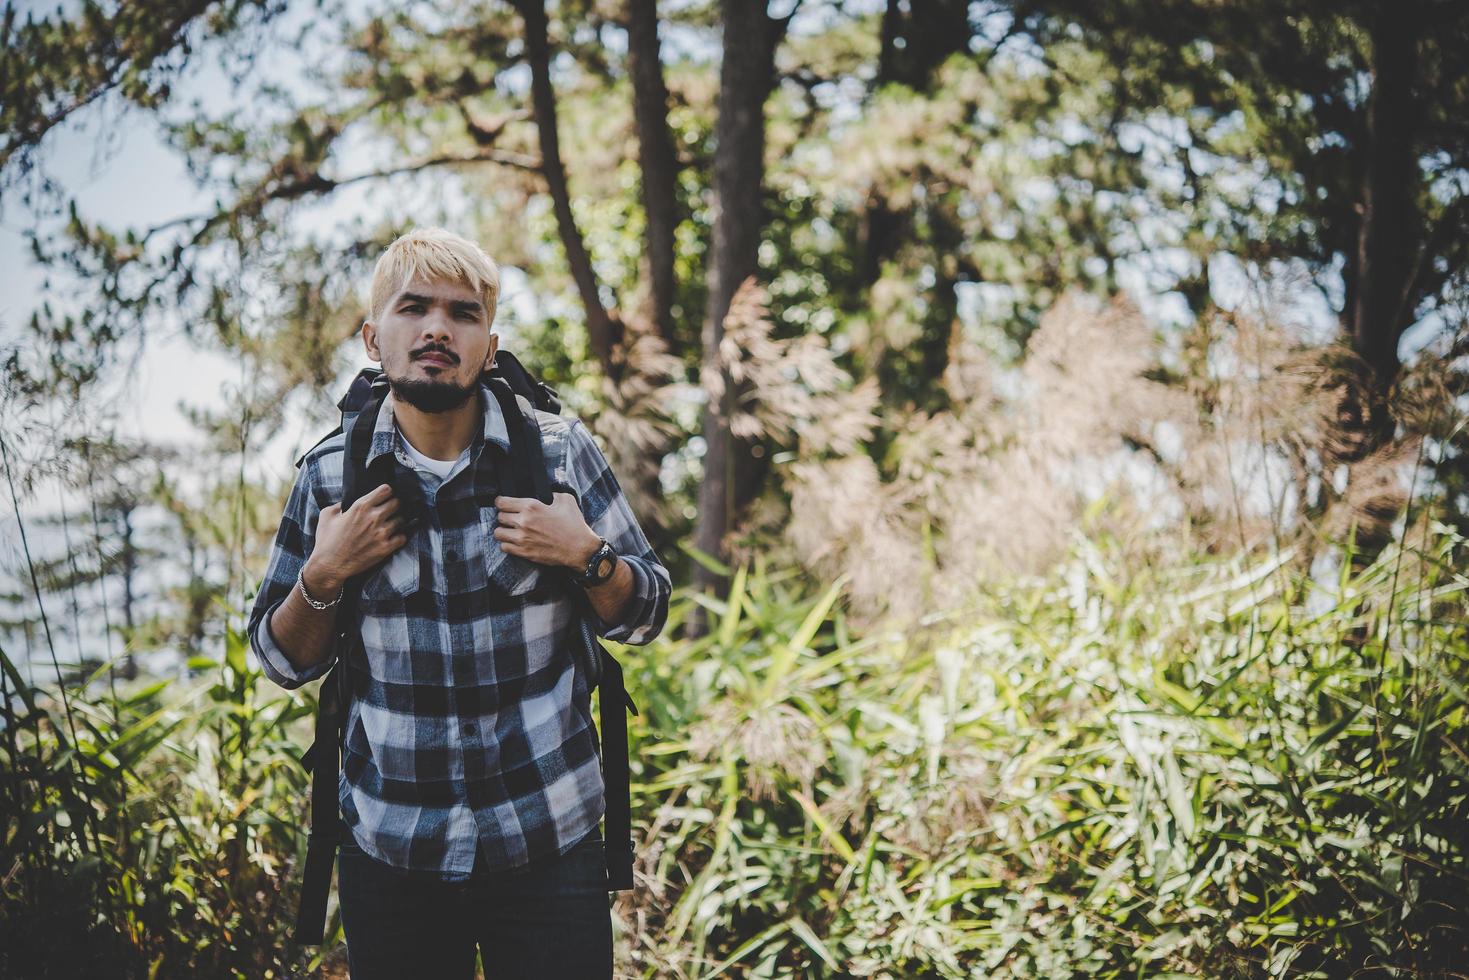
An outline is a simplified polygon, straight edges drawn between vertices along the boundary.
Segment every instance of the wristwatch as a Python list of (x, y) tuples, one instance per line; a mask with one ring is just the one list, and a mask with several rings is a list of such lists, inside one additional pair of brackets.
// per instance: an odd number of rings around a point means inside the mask
[(604, 583), (612, 577), (617, 567), (617, 554), (608, 541), (604, 538), (600, 538), (601, 544), (588, 561), (584, 569), (578, 573), (574, 572), (572, 577), (580, 586), (596, 586)]

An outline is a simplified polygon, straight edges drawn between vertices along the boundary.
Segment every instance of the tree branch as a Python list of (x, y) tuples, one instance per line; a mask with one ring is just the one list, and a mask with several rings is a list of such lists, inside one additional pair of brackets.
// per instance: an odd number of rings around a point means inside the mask
[(218, 36), (233, 31), (248, 8), (258, 8), (266, 19), (276, 12), (263, 0), (131, 0), (110, 11), (90, 0), (71, 16), (45, 17), (16, 26), (16, 6), (6, 3), (0, 33), (5, 42), (0, 57), (0, 130), (6, 134), (0, 142), (0, 175), (13, 165), (24, 171), (31, 155), (52, 129), (111, 92), (121, 89), (128, 99), (149, 107), (169, 98), (169, 76), (179, 70), (175, 53), (190, 51), (185, 34), (201, 21), (209, 33)]
[(549, 69), (550, 56), (546, 15), (543, 0), (513, 0), (525, 24), (527, 57), (532, 73), (532, 103), (538, 130), (542, 161), (541, 170), (551, 195), (559, 233), (572, 275), (585, 312), (590, 345), (605, 375), (614, 378), (617, 372), (612, 356), (613, 350), (621, 340), (622, 324), (610, 314), (601, 302), (596, 274), (572, 210), (566, 174), (560, 155), (556, 105)]

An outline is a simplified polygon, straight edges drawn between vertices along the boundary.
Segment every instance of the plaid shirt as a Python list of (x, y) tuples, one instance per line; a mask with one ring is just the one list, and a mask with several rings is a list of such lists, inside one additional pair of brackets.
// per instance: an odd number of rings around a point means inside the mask
[[(606, 803), (589, 696), (599, 677), (580, 629), (626, 644), (646, 644), (660, 632), (667, 617), (671, 578), (644, 536), (601, 450), (580, 421), (536, 411), (553, 486), (575, 494), (588, 525), (608, 540), (633, 571), (634, 589), (621, 622), (604, 623), (582, 597), (562, 592), (517, 606), (489, 608), (492, 591), (513, 596), (529, 592), (557, 571), (503, 552), (493, 536), (497, 453), (486, 451), (486, 441), (509, 453), (508, 429), (497, 401), (481, 385), (482, 429), (443, 481), (421, 469), (426, 507), (409, 541), (364, 580), (357, 612), (362, 642), (346, 662), (351, 689), (339, 799), (343, 820), (364, 852), (395, 867), (432, 872), (446, 880), (463, 880), (475, 865), (477, 844), (491, 869), (516, 868), (544, 855), (564, 853), (598, 825)], [(267, 677), (288, 690), (324, 675), (333, 661), (297, 671), (277, 646), (268, 617), (288, 594), (312, 548), (320, 509), (341, 501), (344, 438), (339, 434), (310, 451), (300, 466), (247, 627), (251, 645)], [(368, 462), (391, 452), (398, 474), (415, 473), (392, 415), (393, 395), (387, 395), (376, 422)]]

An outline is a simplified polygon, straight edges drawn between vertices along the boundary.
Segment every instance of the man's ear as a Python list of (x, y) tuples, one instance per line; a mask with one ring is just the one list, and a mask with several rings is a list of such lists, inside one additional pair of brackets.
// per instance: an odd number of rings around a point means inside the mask
[(489, 348), (482, 368), (482, 372), (488, 372), (493, 368), (495, 355), (498, 348), (498, 334), (492, 332), (490, 335)]
[(363, 320), (361, 331), (365, 349), (369, 359), (375, 362), (381, 362), (381, 356), (376, 337), (376, 330), (370, 320)]

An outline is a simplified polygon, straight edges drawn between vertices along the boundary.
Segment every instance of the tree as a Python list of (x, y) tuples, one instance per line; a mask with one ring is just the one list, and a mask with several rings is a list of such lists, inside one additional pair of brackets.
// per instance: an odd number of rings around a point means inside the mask
[(679, 219), (676, 188), (679, 167), (667, 118), (669, 95), (664, 78), (658, 31), (656, 0), (627, 0), (628, 69), (633, 89), (633, 106), (637, 129), (642, 198), (645, 215), (645, 256), (649, 311), (648, 316), (669, 350), (681, 348), (673, 319), (676, 286), (675, 269), (675, 234)]
[[(966, 51), (973, 34), (968, 18), (968, 0), (926, 0), (905, 4), (897, 0), (888, 0), (882, 16), (880, 46), (873, 91), (892, 85), (902, 85), (915, 94), (930, 96), (937, 69), (950, 57)], [(857, 275), (858, 295), (864, 298), (882, 275), (884, 265), (895, 258), (902, 247), (918, 235), (920, 205), (916, 196), (906, 194), (906, 203), (895, 208), (879, 182), (871, 186), (861, 221)], [(958, 270), (937, 262), (935, 283), (928, 293), (935, 299), (923, 323), (914, 368), (919, 378), (940, 379), (947, 364), (951, 330), (957, 316)], [(956, 254), (961, 225), (952, 211), (952, 195), (945, 195), (936, 181), (924, 180), (927, 221), (937, 247), (951, 254)], [(918, 403), (933, 407), (942, 401), (942, 389), (934, 384)], [(886, 390), (905, 387), (895, 373), (896, 359), (886, 372)]]
[[(1250, 165), (1265, 183), (1249, 191), (1258, 208), (1236, 207), (1218, 234), (1218, 246), (1259, 261), (1301, 259), (1316, 273), (1367, 370), (1365, 403), (1345, 406), (1348, 426), (1359, 430), (1363, 455), (1392, 437), (1393, 423), (1385, 401), (1399, 367), (1399, 342), (1408, 328), (1444, 307), (1447, 288), (1469, 258), (1469, 94), (1462, 82), (1469, 65), (1469, 8), (1449, 0), (1331, 4), (1319, 2), (1207, 4), (1186, 0), (1101, 5), (1044, 0), (1011, 4), (1018, 22), (1042, 44), (1055, 43), (1080, 28), (1089, 43), (1129, 69), (1119, 90), (1124, 110), (1135, 115), (1168, 103), (1167, 89), (1186, 91), (1191, 104), (1174, 114), (1187, 133), (1177, 143), (1180, 162), (1199, 196), (1232, 199), (1207, 171), (1212, 159), (1233, 157)], [(1339, 268), (1340, 294), (1332, 287)]]
[[(667, 518), (660, 550), (692, 527), (695, 545), (715, 556), (781, 492), (780, 438), (730, 432), (730, 420), (755, 394), (721, 367), (731, 296), (753, 276), (768, 297), (770, 350), (803, 335), (819, 335), (854, 386), (879, 382), (882, 420), (859, 446), (886, 480), (895, 475), (904, 420), (950, 410), (960, 375), (949, 370), (959, 341), (981, 341), (994, 358), (1020, 360), (1044, 310), (1073, 285), (1105, 295), (1137, 282), (1201, 315), (1212, 303), (1211, 257), (1309, 266), (1370, 359), (1383, 360), (1378, 324), (1394, 290), (1420, 319), (1453, 292), (1462, 250), (1463, 94), (1453, 87), (1463, 18), (1437, 0), (1410, 6), (1404, 27), (1360, 2), (1338, 10), (1304, 0), (1286, 6), (1128, 3), (897, 1), (866, 7), (804, 5), (796, 25), (757, 3), (657, 7), (653, 0), (602, 7), (531, 0), (488, 6), (453, 1), (433, 6), (356, 5), (340, 19), (340, 36), (320, 35), (318, 89), (251, 83), (248, 112), (205, 113), (149, 104), (217, 207), (155, 227), (113, 230), (73, 210), (65, 227), (35, 238), (39, 256), (87, 287), (87, 302), (36, 311), (37, 373), (78, 391), (110, 366), (108, 352), (168, 322), (260, 366), (238, 408), (262, 432), (278, 427), (285, 411), (327, 410), (363, 313), (358, 294), (377, 252), (407, 224), (440, 220), (482, 240), (520, 295), (499, 321), (530, 360), (599, 431), (629, 484)], [(1379, 439), (1385, 415), (1367, 398), (1342, 407)], [(355, 198), (362, 212), (327, 228), (310, 219)], [(1404, 208), (1394, 204), (1405, 157), (1418, 169)], [(1397, 30), (1410, 32), (1417, 62), (1406, 77)], [(696, 377), (711, 393), (702, 407), (682, 398)], [(534, 298), (530, 322), (512, 323), (526, 293)], [(1415, 106), (1394, 116), (1405, 84)], [(230, 41), (198, 29), (198, 44)]]
[(620, 319), (605, 308), (599, 295), (599, 284), (583, 239), (575, 219), (560, 150), (555, 93), (552, 87), (546, 13), (543, 0), (515, 0), (524, 22), (527, 59), (531, 70), (532, 99), (541, 155), (541, 170), (552, 198), (556, 222), (569, 267), (586, 316), (586, 328), (592, 349), (604, 374), (616, 376), (613, 350), (622, 342), (624, 328)]
[[(720, 364), (719, 353), (730, 303), (738, 287), (757, 271), (759, 242), (762, 229), (765, 138), (765, 103), (774, 82), (774, 53), (790, 18), (772, 19), (763, 4), (744, 0), (726, 0), (721, 4), (723, 33), (714, 178), (715, 214), (707, 275), (709, 290), (702, 334), (703, 385), (708, 396), (701, 427), (706, 445), (694, 544), (706, 554), (719, 558), (726, 554), (725, 541), (734, 509), (734, 492), (742, 460), (733, 454), (729, 424), (734, 402), (733, 383)], [(719, 578), (701, 564), (695, 574), (696, 585), (707, 588)]]
[(85, 0), (79, 5), (38, 18), (29, 10), (21, 23), (15, 4), (7, 3), (0, 17), (0, 132), (0, 173), (9, 181), (31, 170), (34, 153), (52, 130), (78, 112), (114, 93), (142, 108), (157, 109), (173, 95), (173, 83), (198, 44), (266, 21), (279, 12), (282, 5), (271, 0), (145, 0), (116, 4)]

